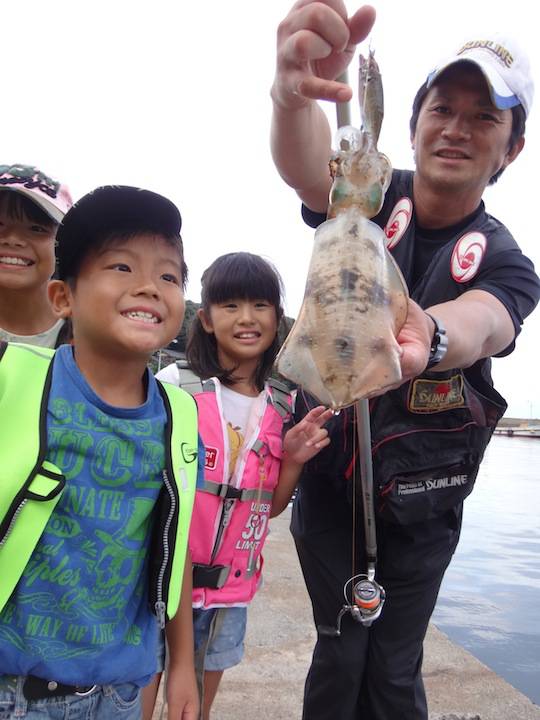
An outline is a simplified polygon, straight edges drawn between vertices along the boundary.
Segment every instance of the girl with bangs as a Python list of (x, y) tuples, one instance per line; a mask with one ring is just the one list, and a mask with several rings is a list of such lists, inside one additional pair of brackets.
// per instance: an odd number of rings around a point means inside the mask
[[(262, 549), (268, 530), (268, 519), (281, 513), (288, 504), (304, 464), (328, 444), (327, 431), (322, 427), (332, 414), (322, 406), (315, 408), (299, 423), (288, 429), (292, 413), (292, 398), (287, 386), (269, 377), (278, 349), (278, 325), (283, 316), (281, 279), (273, 266), (261, 257), (245, 252), (222, 255), (203, 273), (200, 309), (190, 331), (187, 347), (187, 358), (190, 369), (201, 381), (194, 392), (199, 411), (199, 431), (205, 446), (205, 469), (203, 486), (197, 489), (189, 542), (193, 565), (193, 610), (196, 660), (200, 684), (203, 720), (207, 720), (224, 671), (240, 662), (243, 655), (248, 605), (261, 584)], [(184, 382), (185, 371), (174, 364), (163, 369), (156, 377), (193, 391), (192, 375)]]

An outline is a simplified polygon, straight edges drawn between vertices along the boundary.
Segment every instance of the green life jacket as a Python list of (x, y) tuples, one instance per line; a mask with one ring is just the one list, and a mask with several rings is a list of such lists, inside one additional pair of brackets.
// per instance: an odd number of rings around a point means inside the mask
[[(65, 487), (66, 480), (60, 469), (45, 459), (47, 454), (47, 435), (46, 418), (51, 383), (54, 351), (20, 344), (9, 344), (1, 342), (0, 350), (0, 610), (4, 607), (22, 574)], [(150, 565), (149, 601), (162, 626), (175, 615), (179, 605), (189, 530), (197, 476), (198, 446), (197, 412), (195, 402), (189, 394), (176, 387), (157, 382), (167, 415), (165, 433), (165, 468), (163, 472), (163, 487), (156, 506)]]

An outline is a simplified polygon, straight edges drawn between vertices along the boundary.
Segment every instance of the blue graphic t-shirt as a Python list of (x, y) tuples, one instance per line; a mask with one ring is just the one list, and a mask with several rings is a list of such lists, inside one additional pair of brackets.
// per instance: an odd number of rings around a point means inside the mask
[(147, 371), (147, 401), (137, 408), (119, 408), (107, 405), (92, 390), (78, 369), (70, 346), (62, 346), (55, 356), (47, 419), (48, 441), (48, 459), (66, 475), (66, 488), (11, 598), (0, 615), (0, 674), (34, 675), (71, 684), (88, 685), (131, 681), (143, 686), (156, 670), (157, 620), (148, 607), (148, 549), (154, 506), (161, 488), (164, 463), (164, 432), (166, 413), (154, 377)]

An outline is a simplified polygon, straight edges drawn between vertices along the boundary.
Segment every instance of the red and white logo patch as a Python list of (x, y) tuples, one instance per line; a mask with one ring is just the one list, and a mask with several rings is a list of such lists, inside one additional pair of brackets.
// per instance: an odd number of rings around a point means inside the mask
[(408, 197), (403, 197), (396, 204), (384, 229), (386, 240), (386, 246), (389, 251), (396, 246), (403, 236), (409, 225), (411, 220), (413, 207), (412, 202)]
[(218, 449), (207, 446), (205, 448), (205, 469), (212, 470), (216, 468), (218, 456)]
[(478, 271), (484, 255), (487, 243), (485, 235), (479, 232), (470, 232), (458, 239), (454, 248), (451, 259), (451, 273), (454, 280), (459, 283), (463, 283), (468, 282), (474, 278)]
[(409, 410), (414, 413), (422, 414), (443, 412), (450, 409), (465, 406), (465, 401), (463, 391), (463, 378), (459, 373), (449, 378), (442, 380), (431, 380), (424, 378), (418, 378), (414, 380), (410, 387), (409, 398)]

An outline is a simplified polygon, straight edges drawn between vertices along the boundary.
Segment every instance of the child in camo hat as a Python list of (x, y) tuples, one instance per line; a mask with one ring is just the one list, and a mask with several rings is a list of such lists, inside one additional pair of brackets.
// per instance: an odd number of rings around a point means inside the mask
[(65, 340), (69, 330), (65, 321), (56, 317), (51, 309), (47, 295), (48, 282), (54, 271), (54, 246), (57, 227), (72, 204), (72, 199), (67, 188), (34, 167), (19, 164), (15, 165), (0, 165), (0, 340), (19, 342), (53, 348)]

